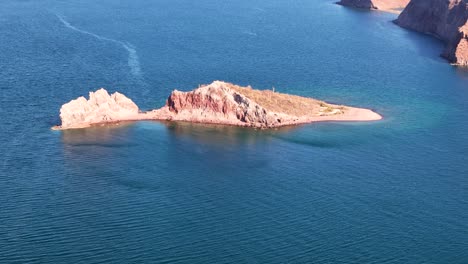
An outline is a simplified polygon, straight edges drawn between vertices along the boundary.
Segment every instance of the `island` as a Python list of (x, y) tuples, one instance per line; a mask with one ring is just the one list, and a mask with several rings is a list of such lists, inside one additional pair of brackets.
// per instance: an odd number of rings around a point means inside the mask
[(395, 13), (400, 13), (407, 5), (409, 1), (410, 0), (340, 0), (342, 1), (336, 3), (338, 4), (351, 7), (358, 8), (373, 10), (377, 10)]
[(373, 121), (382, 119), (382, 116), (368, 109), (332, 104), (316, 99), (281, 93), (270, 90), (256, 90), (250, 87), (244, 87), (221, 81), (215, 81), (211, 84), (201, 86), (193, 91), (185, 92), (174, 90), (168, 98), (165, 105), (157, 110), (141, 111), (137, 105), (123, 94), (116, 92), (110, 95), (104, 88), (89, 93), (89, 99), (80, 97), (63, 105), (60, 110), (61, 125), (52, 127), (57, 130), (84, 128), (97, 125), (118, 123), (125, 121), (151, 120), (174, 121), (181, 121), (210, 124), (217, 124), (261, 128), (271, 128), (323, 121)]

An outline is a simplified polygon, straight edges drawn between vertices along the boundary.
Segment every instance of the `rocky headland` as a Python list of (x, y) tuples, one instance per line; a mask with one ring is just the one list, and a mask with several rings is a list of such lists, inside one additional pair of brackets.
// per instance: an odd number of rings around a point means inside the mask
[(456, 65), (468, 66), (468, 0), (412, 0), (405, 9), (399, 16), (395, 23), (402, 27), (424, 33), (432, 35), (442, 40), (446, 43), (446, 47), (442, 55), (452, 63)]
[(202, 86), (192, 91), (186, 92), (174, 90), (167, 99), (166, 105), (158, 109), (147, 111), (141, 111), (135, 103), (125, 96), (117, 92), (111, 95), (105, 90), (101, 88), (95, 92), (90, 92), (88, 101), (82, 96), (63, 105), (60, 110), (61, 125), (52, 128), (59, 130), (90, 127), (94, 125), (116, 123), (124, 121), (151, 120), (182, 121), (201, 123), (230, 125), (260, 128), (270, 128), (322, 121), (368, 121), (379, 120), (383, 117), (368, 109), (330, 104), (320, 100), (275, 92), (271, 90), (256, 90), (249, 87), (243, 87), (220, 81), (216, 81), (208, 85)]
[(351, 7), (358, 8), (373, 10), (378, 10), (395, 13), (400, 13), (407, 5), (410, 0), (341, 0), (338, 4)]

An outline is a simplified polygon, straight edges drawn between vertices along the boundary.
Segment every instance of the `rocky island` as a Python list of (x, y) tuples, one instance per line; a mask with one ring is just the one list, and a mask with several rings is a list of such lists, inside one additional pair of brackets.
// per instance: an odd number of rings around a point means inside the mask
[(400, 13), (406, 6), (410, 0), (342, 0), (336, 4), (339, 4), (345, 6), (373, 10), (378, 10), (395, 13)]
[(405, 9), (399, 16), (395, 23), (402, 27), (424, 33), (432, 35), (440, 39), (446, 43), (446, 48), (441, 55), (455, 65), (468, 66), (468, 0), (412, 0)]
[(135, 103), (124, 95), (117, 92), (111, 95), (102, 88), (94, 92), (89, 92), (89, 99), (80, 97), (63, 105), (60, 110), (61, 125), (52, 128), (59, 130), (90, 127), (94, 125), (116, 123), (124, 121), (151, 120), (182, 121), (201, 123), (230, 125), (260, 128), (273, 128), (283, 126), (294, 125), (322, 121), (369, 121), (378, 120), (382, 118), (379, 114), (367, 109), (331, 104), (315, 99), (280, 93), (269, 90), (256, 90), (249, 87), (243, 87), (220, 81), (216, 81), (208, 85), (202, 86), (190, 92), (173, 91), (168, 98), (165, 106), (155, 110), (141, 111)]

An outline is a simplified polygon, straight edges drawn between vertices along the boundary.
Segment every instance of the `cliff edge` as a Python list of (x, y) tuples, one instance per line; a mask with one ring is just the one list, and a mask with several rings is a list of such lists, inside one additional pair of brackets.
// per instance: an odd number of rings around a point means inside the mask
[(89, 100), (81, 97), (63, 105), (60, 111), (61, 125), (53, 127), (57, 130), (89, 127), (93, 125), (111, 123), (123, 121), (152, 120), (185, 121), (189, 122), (219, 124), (263, 128), (269, 128), (321, 121), (365, 121), (380, 120), (381, 116), (373, 111), (366, 109), (331, 104), (315, 99), (280, 93), (269, 90), (256, 90), (249, 87), (243, 87), (220, 81), (216, 81), (208, 85), (202, 86), (192, 91), (186, 92), (174, 90), (167, 99), (166, 105), (158, 109), (143, 112), (139, 110), (137, 105), (120, 93), (109, 94), (103, 89), (90, 93)]
[(446, 47), (442, 55), (452, 63), (456, 65), (468, 66), (468, 0), (412, 0), (405, 9), (399, 16), (395, 23), (402, 27), (424, 33), (432, 35), (442, 40), (446, 43)]

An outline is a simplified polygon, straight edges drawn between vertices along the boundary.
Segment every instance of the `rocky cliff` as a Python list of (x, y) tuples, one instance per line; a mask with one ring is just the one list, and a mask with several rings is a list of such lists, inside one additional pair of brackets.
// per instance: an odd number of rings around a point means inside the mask
[(408, 4), (409, 0), (341, 0), (341, 1), (337, 3), (340, 4), (344, 6), (348, 6), (357, 8), (370, 9), (394, 12), (398, 13), (399, 12)]
[(395, 22), (402, 27), (432, 35), (446, 42), (446, 47), (442, 55), (454, 64), (468, 66), (468, 25), (467, 21), (468, 17), (468, 0), (412, 0), (401, 14)]
[[(283, 122), (290, 122), (295, 120), (299, 117), (290, 115), (282, 111), (275, 111), (272, 109), (267, 109), (248, 96), (249, 92), (254, 90), (250, 88), (245, 88), (222, 82), (216, 81), (209, 85), (201, 87), (189, 92), (184, 92), (176, 91), (172, 92), (167, 101), (167, 106), (170, 112), (174, 113), (171, 117), (172, 120), (177, 120), (197, 122), (216, 123), (222, 122), (237, 125), (244, 125), (258, 127), (268, 127), (279, 126)], [(264, 95), (271, 99), (272, 91), (270, 95), (266, 90)]]
[(320, 121), (336, 120), (341, 121), (365, 121), (378, 120), (382, 117), (371, 110), (330, 104), (315, 99), (279, 93), (269, 90), (256, 90), (249, 87), (243, 87), (215, 80), (212, 84), (202, 86), (190, 92), (173, 91), (168, 98), (166, 105), (158, 109), (144, 112), (139, 111), (137, 106), (129, 99), (122, 94), (116, 93), (110, 95), (103, 89), (90, 93), (90, 100), (81, 97), (62, 106), (60, 117), (62, 121), (61, 126), (53, 127), (57, 129), (82, 128), (97, 124), (110, 123), (122, 121), (147, 120), (163, 120), (232, 125), (264, 128), (268, 128)]

